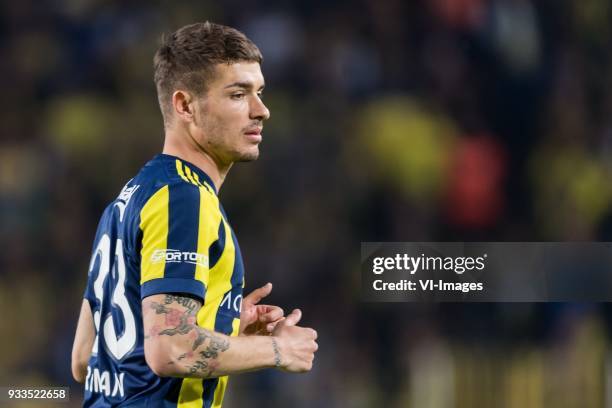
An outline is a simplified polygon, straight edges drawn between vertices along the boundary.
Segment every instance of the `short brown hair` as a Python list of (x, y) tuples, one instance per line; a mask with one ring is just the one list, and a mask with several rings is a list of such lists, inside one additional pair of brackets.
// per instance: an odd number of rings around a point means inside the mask
[(182, 87), (198, 96), (203, 94), (206, 90), (206, 82), (212, 79), (214, 65), (221, 63), (232, 63), (244, 61), (261, 63), (263, 58), (258, 47), (241, 32), (233, 28), (213, 23), (207, 22), (184, 26), (173, 33), (162, 37), (162, 44), (155, 54), (154, 61), (154, 80), (157, 90), (159, 102), (165, 124), (169, 120), (171, 109), (171, 100), (173, 92), (178, 88)]

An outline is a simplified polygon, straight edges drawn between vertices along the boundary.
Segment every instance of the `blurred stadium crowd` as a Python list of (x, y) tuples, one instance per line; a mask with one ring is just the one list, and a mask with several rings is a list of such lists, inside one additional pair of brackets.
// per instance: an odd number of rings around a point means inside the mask
[(612, 240), (612, 3), (606, 0), (464, 0), (275, 1), (159, 2), (111, 0), (20, 0), (0, 4), (1, 109), (0, 164), (0, 328), (0, 385), (71, 385), (75, 407), (80, 390), (70, 377), (69, 356), (96, 224), (105, 206), (148, 159), (161, 150), (163, 131), (152, 79), (152, 58), (161, 34), (192, 22), (208, 19), (241, 28), (262, 49), (267, 86), (265, 100), (271, 112), (258, 162), (234, 167), (220, 195), (241, 243), (247, 269), (247, 290), (271, 280), (275, 286), (270, 302), (304, 309), (304, 323), (318, 329), (321, 346), (313, 372), (304, 376), (290, 376), (272, 371), (233, 377), (227, 397), (228, 407), (591, 407), (612, 406), (612, 363), (609, 344), (612, 310), (607, 304), (368, 304), (360, 302), (359, 250), (361, 241), (521, 241)]

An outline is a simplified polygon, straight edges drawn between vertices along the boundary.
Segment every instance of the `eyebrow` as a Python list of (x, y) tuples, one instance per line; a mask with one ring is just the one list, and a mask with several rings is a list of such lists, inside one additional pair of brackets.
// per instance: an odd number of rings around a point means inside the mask
[[(225, 89), (235, 87), (237, 87), (247, 89), (251, 89), (253, 88), (253, 84), (250, 82), (235, 82), (233, 83), (228, 85), (223, 88)], [(265, 85), (264, 83), (259, 89), (260, 90), (264, 89)]]

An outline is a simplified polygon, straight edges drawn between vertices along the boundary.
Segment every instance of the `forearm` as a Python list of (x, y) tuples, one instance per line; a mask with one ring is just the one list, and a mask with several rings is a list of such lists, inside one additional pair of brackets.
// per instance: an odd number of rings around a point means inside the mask
[(200, 307), (196, 300), (178, 296), (167, 295), (148, 298), (143, 302), (143, 312), (145, 316), (145, 354), (148, 363), (155, 373), (161, 376), (208, 378), (265, 368), (274, 367), (280, 360), (279, 348), (274, 338), (266, 336), (231, 337), (198, 326), (196, 322), (196, 310)]
[(87, 362), (82, 363), (73, 361), (71, 367), (73, 377), (75, 381), (79, 383), (83, 383), (85, 380), (87, 372)]
[(278, 348), (273, 345), (274, 338), (266, 336), (231, 337), (196, 326), (190, 332), (183, 335), (171, 336), (164, 339), (158, 339), (157, 349), (163, 350), (163, 355), (159, 356), (159, 374), (164, 376), (208, 378), (273, 367), (276, 365), (277, 358), (274, 352), (278, 353)]
[[(244, 337), (231, 337), (228, 350), (219, 355), (218, 364), (216, 371), (216, 375), (220, 375), (233, 374), (255, 370), (275, 367), (280, 359), (275, 338), (268, 336), (252, 336)], [(201, 357), (207, 355), (201, 353)]]
[(83, 300), (72, 351), (71, 366), (72, 373), (75, 380), (80, 383), (84, 382), (86, 376), (88, 360), (91, 354), (92, 347), (95, 336), (95, 330), (90, 306), (88, 300)]

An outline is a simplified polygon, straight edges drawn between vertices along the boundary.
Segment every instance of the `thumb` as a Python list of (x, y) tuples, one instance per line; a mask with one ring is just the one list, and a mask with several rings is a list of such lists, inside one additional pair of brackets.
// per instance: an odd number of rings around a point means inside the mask
[(259, 288), (254, 290), (248, 295), (244, 299), (252, 304), (256, 304), (263, 298), (267, 296), (271, 293), (272, 289), (272, 285), (271, 283), (267, 283), (267, 284)]
[(302, 316), (302, 313), (300, 309), (295, 309), (279, 324), (283, 324), (285, 326), (295, 326), (300, 320)]

